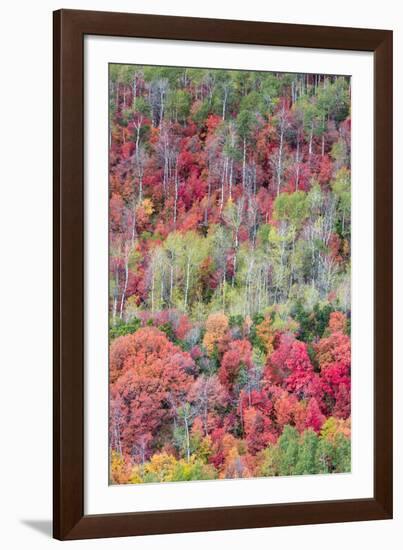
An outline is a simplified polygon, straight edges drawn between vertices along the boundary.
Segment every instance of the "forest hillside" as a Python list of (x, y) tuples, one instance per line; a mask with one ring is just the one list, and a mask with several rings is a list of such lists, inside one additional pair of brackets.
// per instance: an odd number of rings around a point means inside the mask
[(111, 483), (128, 483), (342, 472), (350, 471), (350, 81), (349, 77), (111, 64), (110, 69), (109, 181), (110, 197), (110, 412)]

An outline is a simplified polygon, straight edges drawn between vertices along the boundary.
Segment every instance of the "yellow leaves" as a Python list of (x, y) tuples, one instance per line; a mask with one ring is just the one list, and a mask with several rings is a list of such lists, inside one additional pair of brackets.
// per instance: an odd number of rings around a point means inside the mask
[(154, 211), (154, 206), (152, 200), (148, 198), (146, 198), (137, 205), (136, 210), (136, 219), (137, 225), (142, 225), (146, 224), (149, 220)]
[(133, 467), (128, 482), (132, 484), (150, 482), (164, 482), (181, 481), (195, 479), (214, 479), (215, 473), (211, 466), (202, 463), (197, 456), (191, 455), (189, 462), (184, 459), (177, 459), (172, 455), (166, 452), (161, 452), (153, 455), (150, 460), (143, 465), (137, 465)]
[(256, 333), (258, 337), (265, 349), (268, 358), (271, 355), (274, 349), (273, 344), (274, 344), (275, 332), (272, 327), (272, 322), (270, 318), (266, 317), (256, 328)]
[(235, 448), (238, 453), (238, 451), (236, 447), (237, 443), (237, 439), (231, 434), (230, 433), (226, 433), (223, 437), (221, 443), (224, 456), (228, 456), (231, 450)]
[(203, 339), (203, 343), (210, 356), (214, 352), (215, 346), (226, 336), (229, 326), (228, 317), (222, 312), (217, 312), (219, 313), (214, 313), (209, 316), (206, 322), (206, 332)]
[(130, 320), (136, 317), (137, 314), (139, 309), (138, 305), (139, 301), (139, 297), (137, 295), (133, 294), (126, 300), (125, 311), (125, 318), (126, 320)]
[(166, 453), (157, 453), (152, 456), (150, 461), (144, 466), (144, 474), (153, 474), (157, 476), (158, 481), (162, 482), (165, 481), (171, 481), (173, 476), (174, 469), (177, 462), (174, 456), (170, 455)]
[(207, 463), (208, 459), (210, 456), (212, 452), (212, 441), (211, 437), (208, 435), (201, 440), (198, 450), (197, 448), (197, 455), (203, 462)]
[(204, 431), (203, 424), (199, 416), (194, 421), (191, 431), (191, 445), (194, 450), (194, 456), (199, 459), (206, 464), (212, 452), (212, 440), (210, 435), (204, 435)]
[(150, 198), (145, 198), (142, 202), (141, 205), (145, 213), (150, 216), (152, 213), (153, 215), (154, 209), (153, 203)]
[(223, 475), (222, 477), (233, 479), (238, 478), (246, 478), (251, 477), (251, 472), (246, 463), (245, 456), (241, 455), (237, 446), (233, 446), (228, 452), (225, 461)]
[(141, 466), (134, 466), (133, 468), (130, 476), (128, 482), (132, 484), (136, 484), (143, 483), (143, 479), (141, 473)]
[(115, 451), (112, 451), (110, 459), (110, 479), (112, 484), (124, 484), (129, 481), (130, 473), (130, 467), (121, 454)]
[(165, 452), (153, 454), (149, 462), (142, 465), (133, 466), (129, 482), (134, 484), (139, 483), (144, 483), (145, 479), (150, 476), (158, 482), (166, 482), (173, 481), (175, 477), (175, 471), (179, 463), (182, 467), (186, 467), (187, 463), (183, 460), (178, 461), (174, 456)]
[(349, 439), (351, 435), (351, 419), (349, 418), (344, 420), (344, 419), (332, 417), (329, 417), (325, 422), (322, 427), (320, 433), (321, 437), (332, 443), (334, 442), (337, 435), (340, 434), (344, 435), (345, 437)]
[(233, 447), (229, 450), (227, 458), (229, 462), (233, 461), (239, 457), (239, 455), (238, 451), (236, 447)]

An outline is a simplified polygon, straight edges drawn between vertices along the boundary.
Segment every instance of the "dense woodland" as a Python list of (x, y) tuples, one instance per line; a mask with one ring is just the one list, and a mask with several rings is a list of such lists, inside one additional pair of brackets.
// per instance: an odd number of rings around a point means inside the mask
[(110, 170), (110, 476), (112, 484), (342, 472), (350, 472), (350, 79), (334, 76), (119, 65), (110, 65)]

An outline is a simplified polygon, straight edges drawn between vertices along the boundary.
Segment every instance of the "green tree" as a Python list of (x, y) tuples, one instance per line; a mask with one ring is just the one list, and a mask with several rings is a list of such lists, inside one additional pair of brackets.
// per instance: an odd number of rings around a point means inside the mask
[(274, 219), (287, 221), (298, 229), (300, 229), (306, 219), (307, 219), (309, 212), (308, 213), (307, 194), (303, 191), (296, 191), (292, 193), (280, 193), (276, 198), (274, 204)]
[(204, 237), (193, 231), (188, 231), (184, 233), (178, 232), (171, 232), (165, 242), (163, 248), (164, 253), (157, 266), (160, 273), (160, 286), (163, 285), (163, 289), (161, 289), (161, 295), (168, 294), (168, 301), (171, 305), (175, 305), (185, 311), (189, 310), (193, 301), (197, 299), (200, 293), (199, 283), (200, 271), (200, 264), (205, 260), (209, 253), (210, 241), (209, 237)]
[(278, 224), (278, 227), (272, 227), (269, 234), (268, 241), (269, 239), (268, 255), (272, 270), (272, 281), (274, 293), (274, 302), (277, 303), (288, 296), (291, 271), (291, 265), (289, 260), (292, 244), (295, 240), (295, 228), (283, 221)]
[(240, 111), (238, 115), (236, 120), (238, 133), (242, 143), (242, 184), (245, 189), (246, 164), (247, 146), (251, 138), (252, 133), (257, 123), (256, 114), (251, 110), (247, 109)]
[(318, 443), (318, 437), (316, 433), (311, 429), (308, 430), (305, 430), (301, 436), (298, 454), (298, 459), (295, 468), (295, 474), (316, 474), (316, 454)]
[(313, 150), (313, 136), (321, 132), (321, 123), (323, 123), (323, 116), (317, 104), (316, 99), (311, 97), (308, 95), (304, 95), (299, 98), (295, 104), (295, 109), (301, 118), (304, 131), (308, 136), (308, 147), (309, 161), (311, 161)]
[(334, 444), (335, 450), (335, 472), (339, 473), (351, 472), (351, 441), (347, 437), (340, 433), (336, 435)]
[(178, 122), (185, 123), (188, 116), (189, 116), (191, 103), (191, 98), (190, 94), (183, 90), (171, 90), (168, 95), (166, 107), (166, 111), (170, 119)]
[(338, 122), (345, 120), (349, 114), (350, 98), (349, 89), (349, 85), (347, 81), (344, 77), (339, 77), (333, 82), (328, 82), (325, 78), (324, 85), (318, 89), (317, 98), (318, 108), (326, 119), (331, 118)]
[(338, 204), (341, 220), (341, 224), (340, 231), (342, 236), (345, 237), (349, 232), (351, 209), (351, 175), (349, 170), (345, 167), (342, 167), (336, 174), (334, 179), (331, 184), (332, 189), (338, 199)]
[(335, 469), (336, 463), (336, 455), (334, 446), (331, 442), (324, 438), (320, 438), (317, 448), (316, 459), (316, 472), (322, 474), (328, 473), (332, 473)]
[(279, 452), (278, 463), (278, 475), (293, 475), (295, 472), (299, 456), (299, 437), (297, 429), (289, 425), (285, 425), (282, 435), (279, 438), (277, 443)]

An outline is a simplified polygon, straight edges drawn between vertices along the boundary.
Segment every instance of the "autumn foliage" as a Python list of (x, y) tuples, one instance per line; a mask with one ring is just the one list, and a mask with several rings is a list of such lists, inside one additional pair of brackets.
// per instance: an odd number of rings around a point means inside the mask
[(118, 484), (350, 472), (351, 402), (350, 281), (350, 82), (348, 77), (141, 66), (111, 64), (110, 68), (109, 205), (109, 293), (110, 319), (109, 374), (110, 390), (109, 429), (111, 482)]

